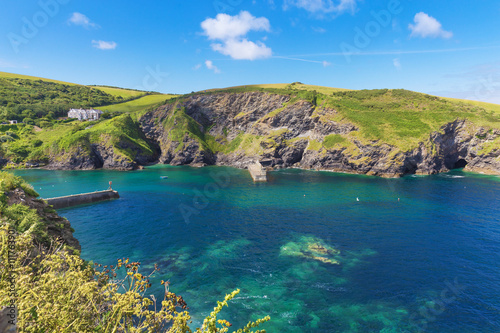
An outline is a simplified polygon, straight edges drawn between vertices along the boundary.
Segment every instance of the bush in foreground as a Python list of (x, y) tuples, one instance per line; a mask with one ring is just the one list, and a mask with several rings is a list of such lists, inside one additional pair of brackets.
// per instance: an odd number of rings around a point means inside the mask
[[(147, 297), (147, 290), (151, 287), (150, 278), (157, 270), (146, 276), (140, 273), (140, 262), (131, 262), (127, 259), (119, 259), (116, 265), (106, 266), (88, 263), (82, 259), (59, 240), (51, 239), (50, 245), (40, 241), (37, 232), (37, 227), (42, 223), (37, 212), (24, 204), (7, 204), (7, 198), (10, 191), (21, 189), (30, 196), (39, 195), (24, 180), (5, 172), (0, 173), (0, 307), (17, 307), (17, 316), (16, 321), (18, 332), (153, 332), (192, 332), (188, 325), (191, 319), (187, 306), (182, 297), (170, 292), (168, 283), (162, 282), (165, 288), (164, 298), (159, 303), (154, 296)], [(231, 325), (228, 321), (217, 319), (218, 314), (240, 290), (235, 290), (216, 306), (213, 311), (204, 321), (201, 328), (195, 329), (197, 333), (227, 332)], [(248, 332), (270, 319), (268, 315), (236, 331), (241, 333)]]

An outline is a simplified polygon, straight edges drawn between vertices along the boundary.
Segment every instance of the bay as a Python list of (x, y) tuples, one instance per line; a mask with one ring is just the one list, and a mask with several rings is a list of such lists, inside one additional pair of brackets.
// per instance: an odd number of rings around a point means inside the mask
[(193, 317), (193, 327), (197, 327), (224, 295), (237, 288), (242, 291), (223, 312), (223, 317), (238, 327), (269, 313), (272, 320), (261, 327), (272, 332), (500, 332), (500, 178), (458, 171), (430, 176), (411, 176), (393, 179), (291, 169), (271, 172), (268, 183), (254, 184), (247, 171), (226, 167), (193, 168), (158, 165), (134, 172), (22, 170), (14, 171), (33, 185), (43, 198), (107, 189), (109, 180), (120, 194), (121, 199), (59, 210), (59, 214), (69, 219), (82, 246), (82, 258), (105, 264), (114, 264), (118, 258), (127, 257), (141, 262), (143, 274), (149, 272), (156, 262), (162, 270), (154, 276), (152, 292), (157, 298), (162, 299), (160, 280), (170, 280), (171, 290), (183, 296)]

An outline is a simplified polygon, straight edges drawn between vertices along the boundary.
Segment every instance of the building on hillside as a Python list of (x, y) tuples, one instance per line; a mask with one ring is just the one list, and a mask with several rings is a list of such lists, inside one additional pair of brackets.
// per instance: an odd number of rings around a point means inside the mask
[(71, 109), (68, 113), (68, 118), (76, 118), (81, 121), (85, 120), (86, 121), (98, 120), (102, 114), (102, 110), (92, 109)]
[(11, 125), (16, 124), (19, 122), (16, 120), (9, 120), (9, 124)]

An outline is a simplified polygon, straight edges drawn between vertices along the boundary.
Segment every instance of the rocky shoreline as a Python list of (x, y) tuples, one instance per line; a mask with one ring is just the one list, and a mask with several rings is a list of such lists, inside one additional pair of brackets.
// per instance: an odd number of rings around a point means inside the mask
[[(144, 156), (137, 150), (134, 160), (127, 160), (115, 154), (112, 146), (104, 144), (92, 145), (91, 149), (79, 149), (63, 156), (51, 156), (46, 169), (79, 169), (84, 170), (99, 169), (132, 170), (155, 163), (198, 166), (217, 165), (245, 168), (249, 165), (258, 161), (267, 169), (296, 168), (312, 170), (321, 170), (386, 177), (399, 177), (409, 174), (428, 175), (464, 167), (468, 171), (500, 175), (500, 147), (491, 144), (500, 137), (500, 130), (480, 127), (467, 120), (457, 119), (444, 125), (437, 131), (433, 132), (415, 148), (403, 151), (386, 143), (375, 141), (370, 142), (354, 139), (344, 145), (340, 144), (327, 148), (320, 145), (330, 135), (346, 136), (359, 130), (357, 126), (346, 121), (338, 122), (330, 119), (338, 112), (327, 107), (317, 107), (304, 100), (293, 101), (290, 96), (260, 92), (191, 95), (176, 103), (168, 103), (143, 115), (139, 120), (140, 129), (158, 153), (154, 156)], [(243, 140), (237, 148), (231, 151), (222, 149), (218, 151), (210, 146), (226, 147), (239, 140)], [(174, 130), (188, 121), (192, 132), (179, 133)]]

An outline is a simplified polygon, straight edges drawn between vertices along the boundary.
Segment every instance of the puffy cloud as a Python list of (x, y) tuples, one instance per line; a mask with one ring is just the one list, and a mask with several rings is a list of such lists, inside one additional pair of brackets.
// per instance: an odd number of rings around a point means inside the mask
[(284, 5), (285, 11), (289, 6), (293, 6), (299, 8), (304, 9), (312, 13), (319, 14), (326, 14), (330, 13), (335, 14), (340, 14), (347, 11), (354, 12), (356, 8), (357, 0), (293, 0), (285, 0)]
[(98, 25), (90, 20), (86, 15), (76, 12), (74, 12), (71, 17), (68, 21), (69, 24), (77, 25), (78, 26), (82, 26), (87, 29), (92, 28), (99, 28), (99, 25)]
[(252, 60), (271, 57), (273, 51), (262, 42), (258, 41), (257, 42), (249, 41), (245, 36), (251, 31), (270, 31), (270, 24), (268, 19), (264, 17), (256, 18), (246, 11), (242, 11), (238, 15), (232, 16), (225, 14), (219, 14), (214, 18), (209, 18), (201, 23), (202, 30), (209, 40), (220, 41), (220, 43), (212, 43), (211, 46), (213, 50), (229, 56), (234, 59), (243, 60)]
[(266, 17), (256, 18), (246, 11), (242, 11), (239, 15), (233, 16), (225, 14), (218, 14), (215, 19), (209, 18), (202, 22), (201, 26), (209, 39), (213, 40), (217, 39), (222, 40), (230, 39), (240, 37), (245, 35), (250, 31), (270, 31), (270, 23)]
[(113, 41), (106, 41), (98, 40), (100, 41), (93, 40), (92, 42), (92, 46), (98, 49), (103, 50), (112, 50), (116, 49), (117, 45), (117, 43)]
[(260, 42), (255, 43), (246, 39), (238, 40), (231, 39), (222, 44), (211, 44), (213, 50), (229, 56), (234, 59), (241, 60), (252, 60), (264, 58), (268, 58), (272, 56), (272, 50), (265, 45), (264, 43)]
[(216, 74), (220, 73), (220, 70), (215, 66), (211, 60), (206, 60), (205, 63), (206, 67), (210, 70), (213, 70)]
[(415, 15), (414, 20), (414, 24), (409, 24), (409, 28), (411, 31), (411, 37), (420, 37), (424, 38), (429, 37), (435, 38), (439, 37), (447, 39), (451, 38), (454, 34), (450, 31), (443, 30), (441, 23), (431, 16), (423, 12), (420, 12)]

